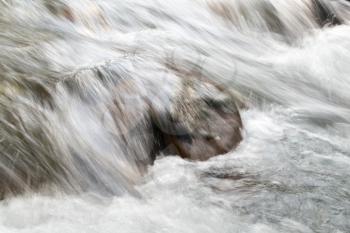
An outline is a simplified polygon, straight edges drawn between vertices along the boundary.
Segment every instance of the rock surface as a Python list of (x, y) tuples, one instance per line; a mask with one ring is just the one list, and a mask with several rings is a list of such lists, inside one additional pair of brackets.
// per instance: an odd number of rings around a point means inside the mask
[(162, 145), (161, 152), (165, 154), (177, 154), (184, 158), (195, 160), (206, 160), (214, 156), (226, 153), (235, 148), (242, 139), (241, 130), (242, 124), (239, 112), (233, 96), (227, 91), (207, 81), (190, 78), (183, 81), (183, 86), (180, 94), (171, 110), (161, 113), (153, 111), (152, 116), (153, 122), (158, 132), (158, 137)]
[(313, 2), (314, 6), (314, 10), (316, 19), (318, 22), (320, 26), (330, 25), (332, 26), (342, 24), (342, 20), (336, 14), (334, 10), (330, 4), (321, 0), (314, 0)]

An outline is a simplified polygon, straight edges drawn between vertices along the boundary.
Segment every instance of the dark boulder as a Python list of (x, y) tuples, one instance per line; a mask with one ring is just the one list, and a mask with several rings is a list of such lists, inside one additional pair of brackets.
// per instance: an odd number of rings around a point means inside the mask
[(335, 11), (330, 4), (322, 0), (313, 0), (313, 4), (314, 12), (316, 19), (319, 25), (323, 27), (324, 26), (328, 25), (332, 26), (339, 25), (343, 23), (339, 16), (338, 17)]

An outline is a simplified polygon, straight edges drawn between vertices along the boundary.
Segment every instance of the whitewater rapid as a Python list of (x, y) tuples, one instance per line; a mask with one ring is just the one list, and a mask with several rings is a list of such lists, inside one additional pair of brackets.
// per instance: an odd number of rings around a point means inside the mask
[[(50, 148), (49, 152), (62, 157), (73, 154), (86, 163), (98, 163), (92, 173), (98, 177), (96, 186), (67, 156), (67, 168), (79, 170), (68, 174), (70, 178), (55, 177), (64, 187), (79, 192), (70, 194), (55, 186), (38, 192), (28, 191), (21, 195), (0, 201), (0, 233), (78, 232), (91, 233), (137, 232), (178, 233), (203, 232), (213, 233), (237, 232), (256, 233), (299, 232), (346, 233), (350, 231), (350, 147), (348, 142), (350, 134), (350, 31), (349, 20), (350, 4), (346, 1), (325, 1), (343, 22), (339, 25), (319, 25), (312, 12), (312, 1), (304, 0), (247, 0), (219, 1), (189, 0), (65, 1), (78, 16), (73, 23), (69, 15), (52, 15), (41, 1), (19, 0), (1, 0), (0, 5), (0, 68), (8, 73), (1, 79), (22, 82), (21, 72), (51, 88), (51, 83), (58, 83), (53, 100), (60, 106), (57, 112), (48, 110), (34, 98), (24, 98), (9, 104), (1, 97), (1, 109), (12, 107), (32, 125), (40, 123), (49, 141), (57, 147)], [(106, 67), (106, 77), (117, 75), (142, 80), (150, 80), (151, 86), (144, 87), (151, 98), (158, 98), (161, 108), (170, 104), (176, 82), (164, 82), (163, 78), (174, 75), (164, 71), (163, 62), (169, 60), (181, 68), (192, 70), (197, 66), (205, 76), (231, 89), (246, 105), (241, 111), (243, 126), (243, 140), (237, 149), (204, 162), (187, 161), (175, 156), (160, 156), (139, 180), (135, 162), (144, 158), (126, 157), (120, 145), (114, 142), (115, 129), (111, 127), (110, 119), (102, 114), (107, 108), (104, 104), (112, 92), (87, 71), (92, 67)], [(78, 78), (77, 86), (82, 94), (81, 100), (62, 86), (73, 74)], [(107, 195), (95, 191), (102, 188), (119, 194)], [(0, 126), (1, 142), (7, 137), (5, 127)], [(32, 149), (42, 157), (44, 152)], [(18, 92), (10, 88), (12, 97)], [(39, 118), (31, 110), (42, 113)], [(0, 144), (4, 157), (5, 145)], [(223, 3), (224, 9), (214, 5)], [(93, 188), (84, 190), (85, 185)], [(101, 115), (106, 118), (102, 123)]]

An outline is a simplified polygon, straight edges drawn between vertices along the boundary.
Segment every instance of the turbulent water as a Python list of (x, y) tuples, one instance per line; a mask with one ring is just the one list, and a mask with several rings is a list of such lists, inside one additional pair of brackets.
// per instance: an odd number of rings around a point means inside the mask
[[(12, 182), (18, 195), (5, 197), (0, 203), (0, 233), (69, 232), (143, 232), (241, 232), (322, 232), (345, 233), (350, 231), (350, 148), (348, 141), (350, 134), (350, 2), (343, 0), (325, 1), (318, 4), (310, 0), (106, 0), (45, 1), (15, 0), (0, 0), (0, 146), (2, 185)], [(147, 163), (147, 145), (153, 140), (148, 134), (122, 138), (131, 127), (147, 132), (147, 124), (142, 124), (142, 114), (130, 119), (124, 115), (143, 112), (144, 106), (140, 100), (145, 97), (160, 109), (170, 107), (179, 90), (179, 78), (194, 71), (231, 90), (245, 106), (240, 110), (244, 128), (242, 143), (234, 151), (203, 162), (188, 161), (176, 156), (161, 156), (146, 170), (137, 165)], [(120, 112), (110, 111), (114, 98), (122, 99), (125, 104)], [(127, 121), (122, 124), (115, 124), (120, 120)]]

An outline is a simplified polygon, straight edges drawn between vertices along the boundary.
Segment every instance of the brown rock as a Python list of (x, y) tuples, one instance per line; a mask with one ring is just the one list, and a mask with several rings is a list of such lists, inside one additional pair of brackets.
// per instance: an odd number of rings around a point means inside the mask
[(233, 96), (227, 91), (207, 81), (195, 79), (184, 80), (182, 93), (172, 110), (161, 114), (153, 111), (152, 118), (158, 131), (158, 137), (162, 143), (163, 148), (160, 150), (166, 154), (177, 154), (184, 158), (195, 160), (206, 160), (217, 155), (227, 153), (236, 147), (242, 139), (241, 130), (242, 124), (239, 112)]

